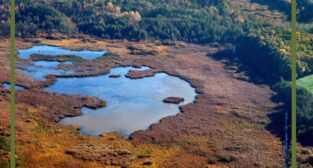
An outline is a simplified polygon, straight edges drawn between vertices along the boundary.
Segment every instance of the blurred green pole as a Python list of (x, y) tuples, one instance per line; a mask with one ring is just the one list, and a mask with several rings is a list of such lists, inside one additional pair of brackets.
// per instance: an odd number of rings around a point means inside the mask
[(10, 90), (11, 94), (10, 95), (10, 168), (14, 168), (16, 167), (15, 148), (15, 0), (11, 0), (10, 7), (10, 16), (11, 14), (10, 21), (10, 86), (11, 84)]
[(291, 23), (292, 33), (291, 45), (292, 63), (292, 125), (292, 132), (291, 139), (292, 137), (291, 148), (292, 158), (291, 160), (292, 168), (296, 168), (297, 167), (296, 160), (296, 141), (297, 143), (296, 134), (296, 90), (296, 0), (292, 0), (292, 19)]

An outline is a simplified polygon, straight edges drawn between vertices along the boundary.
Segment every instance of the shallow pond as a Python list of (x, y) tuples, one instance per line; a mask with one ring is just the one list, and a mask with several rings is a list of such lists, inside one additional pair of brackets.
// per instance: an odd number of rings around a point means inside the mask
[(59, 66), (61, 64), (73, 64), (72, 62), (68, 61), (63, 62), (53, 61), (33, 61), (33, 64), (37, 66), (45, 67), (50, 68), (55, 68)]
[(110, 74), (120, 74), (121, 78), (109, 78), (109, 75), (105, 75), (96, 77), (76, 78), (59, 78), (56, 83), (47, 89), (47, 90), (60, 93), (71, 94), (76, 94), (94, 96), (107, 101), (107, 107), (94, 110), (87, 108), (82, 108), (83, 115), (76, 117), (63, 119), (60, 123), (70, 125), (77, 125), (81, 126), (81, 132), (95, 136), (103, 132), (116, 131), (120, 132), (126, 136), (137, 130), (146, 129), (153, 123), (157, 123), (160, 119), (170, 115), (176, 115), (179, 111), (178, 105), (163, 103), (163, 99), (170, 96), (184, 97), (185, 101), (179, 105), (192, 103), (196, 96), (195, 91), (188, 83), (176, 77), (170, 76), (164, 73), (157, 74), (153, 77), (145, 77), (147, 78), (133, 80), (125, 77), (125, 74), (133, 67), (127, 67), (125, 68), (112, 68)]
[[(57, 68), (61, 63), (57, 61), (33, 61), (33, 64), (29, 66), (23, 67), (22, 71), (26, 74), (31, 76), (35, 79), (40, 80), (45, 80), (45, 76), (51, 74), (55, 75), (68, 74), (72, 74), (76, 71), (72, 70), (66, 70), (58, 68)], [(63, 62), (66, 64), (70, 64), (72, 62)]]
[(74, 55), (78, 56), (83, 59), (88, 60), (90, 60), (98, 58), (102, 56), (107, 52), (105, 51), (98, 51), (80, 50), (71, 50), (59, 47), (44, 45), (40, 45), (38, 46), (34, 46), (31, 48), (27, 49), (23, 49), (19, 50), (19, 57), (23, 59), (28, 59), (31, 55), (36, 54), (52, 56), (69, 55)]
[[(152, 77), (148, 77), (140, 79), (131, 79), (124, 77), (130, 69), (145, 70), (150, 67), (133, 68), (135, 67), (119, 67), (112, 68), (109, 74), (94, 77), (72, 78), (57, 78), (56, 83), (45, 89), (48, 91), (66, 94), (95, 96), (107, 102), (107, 107), (98, 109), (82, 108), (83, 115), (70, 118), (66, 118), (60, 121), (61, 124), (70, 125), (76, 125), (81, 127), (81, 132), (85, 134), (96, 136), (104, 132), (117, 131), (128, 137), (134, 131), (147, 129), (151, 124), (159, 122), (162, 118), (179, 113), (179, 106), (193, 102), (196, 96), (195, 89), (187, 82), (177, 77), (171, 76), (165, 73), (159, 73)], [(35, 61), (32, 65), (25, 68), (24, 72), (36, 79), (43, 79), (45, 75), (49, 74), (72, 73), (72, 71), (62, 70), (57, 68), (60, 63), (52, 61)], [(163, 99), (172, 96), (183, 97), (185, 101), (180, 104), (169, 104), (163, 103)], [(55, 48), (58, 51), (44, 51), (44, 47), (39, 51), (46, 54), (51, 53), (55, 55), (63, 55), (59, 51), (65, 49)], [(26, 50), (19, 50), (23, 58), (27, 58), (31, 53)], [(120, 78), (110, 78), (109, 75), (120, 75)]]

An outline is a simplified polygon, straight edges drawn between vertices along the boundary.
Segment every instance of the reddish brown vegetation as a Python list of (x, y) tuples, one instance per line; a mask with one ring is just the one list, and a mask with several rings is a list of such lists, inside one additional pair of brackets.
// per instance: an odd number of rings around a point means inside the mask
[[(135, 148), (145, 145), (144, 149), (153, 151), (150, 159), (158, 158), (152, 164), (158, 167), (204, 167), (210, 165), (236, 167), (278, 167), (283, 165), (283, 144), (281, 140), (265, 128), (270, 121), (268, 115), (274, 112), (277, 105), (270, 100), (274, 94), (269, 87), (252, 83), (234, 78), (231, 72), (225, 70), (223, 63), (215, 60), (208, 56), (216, 52), (219, 48), (189, 44), (181, 48), (170, 46), (157, 46), (160, 50), (157, 55), (148, 57), (135, 55), (126, 47), (132, 45), (141, 45), (148, 43), (152, 46), (157, 44), (147, 42), (107, 41), (97, 41), (89, 44), (88, 39), (84, 42), (74, 39), (60, 41), (43, 41), (43, 43), (71, 48), (82, 48), (88, 44), (94, 49), (107, 49), (115, 55), (95, 61), (88, 61), (66, 66), (76, 70), (78, 74), (64, 77), (80, 77), (107, 73), (110, 67), (123, 66), (148, 66), (153, 69), (142, 71), (130, 71), (127, 76), (133, 78), (140, 78), (153, 75), (158, 72), (163, 72), (177, 76), (190, 82), (192, 86), (196, 88), (198, 95), (195, 103), (182, 106), (179, 115), (166, 117), (146, 131), (137, 131), (131, 135), (130, 145), (124, 147), (137, 152), (143, 148)], [(59, 161), (58, 165), (65, 165), (66, 161), (60, 159), (67, 156), (59, 151), (65, 149), (75, 157), (91, 161), (106, 163), (108, 159), (112, 157), (107, 147), (99, 146), (88, 147), (88, 145), (76, 146), (84, 143), (80, 138), (87, 139), (91, 142), (97, 140), (86, 136), (82, 136), (66, 129), (67, 127), (58, 125), (54, 122), (65, 116), (74, 116), (80, 114), (80, 108), (84, 106), (97, 107), (103, 105), (103, 101), (94, 98), (83, 96), (72, 96), (49, 93), (42, 90), (43, 85), (17, 72), (17, 83), (30, 89), (16, 93), (18, 106), (24, 104), (26, 109), (31, 108), (37, 109), (41, 115), (37, 120), (49, 120), (49, 129), (61, 129), (60, 138), (64, 140), (56, 143), (63, 147), (51, 149), (51, 153), (58, 153), (58, 155), (50, 155), (53, 159), (48, 163)], [(116, 161), (108, 163), (120, 165), (125, 163), (139, 165), (152, 162), (148, 160), (134, 159), (131, 154)], [(45, 133), (20, 129), (19, 134), (26, 132), (30, 138), (33, 133), (39, 137), (44, 136)], [(118, 141), (114, 139), (101, 142), (110, 144), (130, 143), (124, 139)], [(8, 92), (2, 88), (2, 101), (8, 102)], [(21, 155), (23, 163), (33, 163), (36, 159), (26, 159), (27, 156)], [(35, 154), (41, 156), (37, 151), (38, 145), (30, 143)], [(166, 151), (163, 157), (153, 149), (156, 144), (159, 151)], [(25, 154), (24, 143), (18, 142), (21, 146), (19, 154)], [(18, 42), (18, 49), (32, 44)], [(0, 65), (1, 71), (8, 73), (8, 66)], [(85, 153), (91, 149), (100, 151), (94, 155)], [(0, 78), (3, 82), (8, 80), (8, 75), (2, 75)], [(80, 160), (71, 159), (71, 163), (82, 164)], [(113, 153), (123, 148), (114, 148)], [(70, 138), (64, 133), (71, 132)], [(46, 137), (41, 139), (50, 142)], [(100, 155), (108, 155), (101, 159)], [(31, 115), (25, 110), (24, 114)], [(83, 163), (90, 166), (92, 163)], [(161, 150), (163, 146), (167, 150)]]
[(133, 79), (138, 79), (148, 77), (154, 76), (158, 71), (154, 69), (151, 69), (147, 70), (130, 70), (126, 75), (126, 77)]

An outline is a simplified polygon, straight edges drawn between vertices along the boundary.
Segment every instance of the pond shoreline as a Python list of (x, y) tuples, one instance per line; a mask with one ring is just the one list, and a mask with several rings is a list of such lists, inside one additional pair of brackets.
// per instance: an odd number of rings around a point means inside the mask
[[(272, 167), (284, 164), (283, 154), (285, 146), (281, 140), (264, 128), (269, 119), (268, 115), (277, 106), (270, 99), (274, 93), (266, 86), (243, 81), (233, 77), (233, 72), (225, 71), (223, 62), (212, 59), (210, 55), (221, 49), (209, 45), (204, 46), (189, 44), (182, 48), (171, 46), (165, 46), (148, 42), (136, 42), (104, 40), (97, 39), (91, 46), (93, 50), (107, 48), (113, 56), (102, 58), (96, 61), (89, 61), (81, 64), (86, 68), (91, 66), (100, 67), (105, 65), (112, 66), (148, 66), (160, 72), (165, 72), (170, 75), (179, 76), (190, 83), (192, 87), (195, 87), (198, 94), (194, 103), (186, 105), (180, 107), (181, 114), (164, 118), (158, 124), (152, 124), (148, 130), (134, 132), (130, 137), (130, 141), (111, 134), (105, 135), (105, 141), (102, 136), (97, 140), (87, 136), (77, 134), (77, 130), (69, 131), (67, 127), (50, 124), (52, 128), (62, 129), (61, 135), (65, 138), (69, 136), (79, 142), (88, 144), (93, 141), (112, 145), (117, 142), (138, 146), (145, 144), (151, 151), (150, 160), (157, 159), (154, 164), (158, 166), (173, 163), (177, 166), (190, 165), (201, 167), (208, 165), (208, 160), (216, 160), (215, 165), (241, 166), (245, 167), (266, 166)], [(49, 104), (55, 109), (41, 110), (40, 114), (44, 117), (37, 120), (53, 119), (54, 113), (60, 109), (71, 109), (79, 107), (77, 104), (67, 99), (76, 99), (70, 96), (47, 94), (53, 100), (58, 97), (64, 100), (67, 107), (57, 103)], [(67, 48), (84, 48), (88, 42), (83, 42), (79, 39), (55, 40), (49, 40), (39, 39), (41, 44), (56, 45)], [(140, 55), (136, 55), (126, 48), (132, 44), (141, 48), (148, 47), (152, 50), (158, 51), (157, 55), (147, 57)], [(75, 148), (74, 140), (57, 143), (65, 145), (61, 149), (70, 149)], [(231, 157), (236, 159), (228, 163), (219, 162), (220, 157)], [(88, 156), (88, 147), (84, 146), (80, 151), (82, 156)], [(28, 86), (36, 86), (39, 82), (34, 81), (24, 84)], [(126, 147), (136, 155), (139, 148)], [(28, 46), (31, 44), (18, 41), (18, 48), (24, 45)], [(141, 164), (140, 159), (136, 159), (129, 164)], [(160, 146), (172, 148), (173, 155), (168, 151)], [(17, 83), (20, 84), (25, 81), (21, 76)], [(38, 98), (42, 105), (49, 103)], [(35, 92), (36, 88), (31, 88), (27, 96), (31, 92)], [(40, 97), (48, 93), (40, 93), (35, 96)], [(67, 154), (59, 153), (59, 156), (67, 157)], [(19, 154), (23, 160), (23, 149)], [(167, 161), (160, 161), (161, 157), (164, 160), (166, 154)], [(84, 141), (80, 141), (78, 137), (83, 137)], [(157, 154), (160, 150), (164, 156)], [(154, 150), (153, 145), (160, 147)], [(74, 158), (77, 163), (80, 158)], [(35, 151), (34, 155), (41, 155)], [(31, 104), (30, 100), (24, 103)], [(68, 136), (62, 132), (70, 133)], [(243, 153), (250, 156), (246, 158)], [(26, 98), (26, 95), (18, 95)], [(40, 108), (36, 106), (29, 106), (35, 108)], [(6, 78), (0, 76), (1, 80)], [(265, 121), (260, 124), (260, 120)], [(32, 99), (38, 100), (33, 96)]]

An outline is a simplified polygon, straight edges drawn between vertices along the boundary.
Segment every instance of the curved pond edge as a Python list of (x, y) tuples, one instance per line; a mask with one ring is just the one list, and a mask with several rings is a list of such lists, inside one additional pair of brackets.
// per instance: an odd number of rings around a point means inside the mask
[[(170, 75), (172, 74), (165, 72), (167, 71), (157, 71), (151, 76), (143, 77), (146, 78), (154, 78), (152, 77), (155, 75), (164, 73), (165, 74), (169, 76), (177, 78), (185, 82), (189, 85), (190, 88), (194, 89), (194, 93), (195, 93), (194, 97), (190, 103), (179, 105), (177, 105), (177, 113), (173, 115), (168, 115), (158, 120), (158, 122), (154, 122), (152, 123), (145, 129), (136, 130), (130, 133), (127, 137), (129, 139), (134, 132), (142, 130), (143, 131), (150, 129), (152, 125), (159, 124), (165, 118), (178, 115), (181, 113), (183, 113), (182, 107), (185, 106), (196, 103), (198, 99), (199, 92), (197, 92), (197, 88), (190, 82), (186, 79), (178, 75)], [(138, 68), (138, 66), (136, 65), (128, 66), (130, 65), (125, 65), (121, 66), (112, 66), (105, 74), (101, 74), (77, 77), (69, 77), (71, 76), (63, 77), (65, 76), (58, 77), (57, 75), (54, 77), (59, 78), (78, 78), (91, 77), (107, 75), (109, 74), (111, 69), (114, 68), (123, 68), (127, 67)], [(63, 119), (70, 117), (71, 118), (81, 116), (85, 114), (82, 111), (83, 108), (96, 109), (100, 109), (104, 107), (98, 107), (90, 108), (86, 106), (80, 108), (80, 114), (75, 116), (65, 116), (58, 121), (60, 121)], [(105, 132), (105, 131), (97, 135), (97, 137), (109, 132), (114, 132), (112, 131)], [(150, 69), (154, 69), (154, 68), (144, 65), (140, 66), (141, 67), (146, 67)], [(93, 135), (89, 135), (84, 133), (81, 133), (81, 134), (94, 137)], [(129, 78), (129, 80), (141, 80), (139, 79), (133, 79)], [(51, 91), (47, 91), (59, 94), (61, 94), (56, 92)], [(81, 95), (77, 94), (77, 96), (87, 96), (85, 95)], [(92, 96), (90, 96), (98, 99), (100, 98), (93, 96)], [(50, 86), (46, 86), (45, 88), (46, 88)]]
[(69, 48), (62, 46), (53, 45), (49, 44), (36, 44), (38, 45), (33, 45), (30, 47), (22, 47), (17, 50), (17, 57), (18, 59), (27, 60), (33, 55), (37, 55), (35, 54), (37, 53), (29, 55), (29, 58), (21, 58), (20, 55), (20, 50), (27, 50), (31, 49), (35, 47), (53, 47), (61, 49), (70, 51), (71, 52), (82, 52), (86, 51), (93, 52), (102, 52), (104, 53), (100, 56), (96, 58), (92, 59), (85, 59), (79, 56), (80, 55), (70, 54), (63, 54), (57, 55), (41, 54), (39, 55), (50, 56), (76, 56), (81, 58), (81, 59), (90, 61), (91, 60), (95, 60), (105, 56), (111, 53), (109, 51), (104, 49), (102, 51), (101, 49), (97, 50), (90, 49), (84, 48), (83, 47), (79, 49)]

